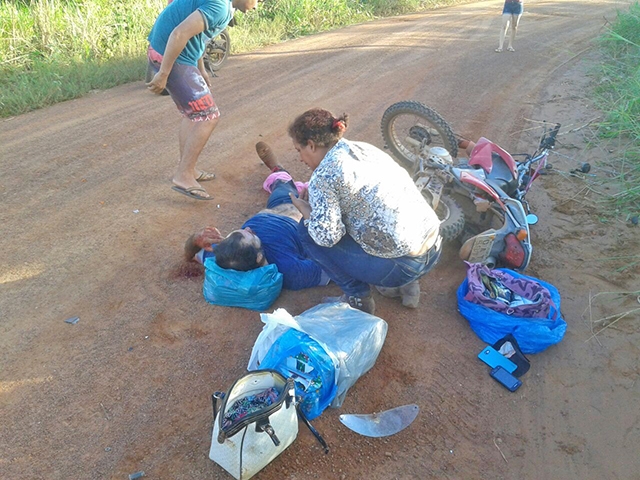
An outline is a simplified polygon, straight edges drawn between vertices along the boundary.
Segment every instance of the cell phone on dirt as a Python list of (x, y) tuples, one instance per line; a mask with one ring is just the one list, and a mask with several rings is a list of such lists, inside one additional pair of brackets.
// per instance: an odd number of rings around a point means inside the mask
[(493, 368), (500, 366), (502, 367), (510, 373), (512, 373), (516, 370), (517, 366), (516, 364), (504, 356), (491, 346), (487, 345), (483, 349), (478, 355), (478, 358), (489, 366)]
[(490, 375), (493, 378), (501, 384), (511, 392), (515, 392), (522, 384), (522, 382), (502, 367), (499, 366), (491, 370)]

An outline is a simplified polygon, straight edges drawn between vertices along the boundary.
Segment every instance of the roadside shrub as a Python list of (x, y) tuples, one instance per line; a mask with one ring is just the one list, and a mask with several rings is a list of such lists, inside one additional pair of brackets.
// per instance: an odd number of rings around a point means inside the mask
[(608, 31), (599, 41), (605, 58), (599, 73), (599, 85), (596, 89), (596, 99), (601, 109), (606, 112), (606, 117), (599, 127), (599, 134), (606, 138), (619, 138), (627, 143), (616, 180), (622, 189), (612, 197), (616, 210), (624, 214), (628, 217), (637, 216), (640, 211), (640, 3), (634, 2), (626, 12), (620, 12)]
[[(0, 117), (10, 116), (83, 95), (92, 89), (108, 88), (118, 84), (144, 78), (147, 36), (159, 12), (166, 6), (167, 0), (1, 0), (0, 8)], [(238, 25), (232, 32), (234, 53), (246, 52), (268, 44), (365, 21), (378, 17), (423, 10), (440, 6), (478, 0), (268, 0), (255, 11), (245, 14), (238, 12)]]

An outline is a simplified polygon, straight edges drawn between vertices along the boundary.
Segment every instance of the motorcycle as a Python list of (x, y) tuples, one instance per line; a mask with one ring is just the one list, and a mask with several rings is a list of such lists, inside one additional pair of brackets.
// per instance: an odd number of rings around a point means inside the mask
[[(205, 48), (204, 61), (205, 68), (211, 77), (215, 76), (215, 72), (219, 70), (228, 58), (231, 50), (231, 38), (229, 34), (229, 29), (225, 28), (222, 32), (208, 41)], [(233, 17), (227, 27), (231, 27), (235, 25)]]
[[(416, 101), (405, 101), (391, 105), (383, 114), (381, 125), (384, 141), (396, 160), (410, 172), (415, 183), (441, 220), (441, 234), (445, 242), (461, 238), (460, 258), (471, 263), (484, 263), (492, 268), (502, 266), (521, 271), (525, 270), (531, 259), (530, 225), (537, 223), (538, 218), (530, 212), (530, 207), (525, 198), (533, 182), (551, 166), (547, 161), (549, 153), (554, 147), (560, 124), (544, 130), (538, 147), (533, 154), (510, 154), (496, 144), (483, 137), (473, 147), (468, 158), (458, 158), (459, 142), (465, 142), (434, 109)], [(525, 157), (520, 162), (514, 161), (514, 156)]]

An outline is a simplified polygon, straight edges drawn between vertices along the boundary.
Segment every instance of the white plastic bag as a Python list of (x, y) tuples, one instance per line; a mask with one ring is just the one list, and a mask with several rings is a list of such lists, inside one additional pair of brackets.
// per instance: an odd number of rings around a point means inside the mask
[(309, 335), (321, 345), (334, 362), (336, 370), (337, 394), (330, 406), (336, 408), (341, 406), (349, 388), (374, 365), (384, 343), (388, 327), (383, 319), (352, 308), (347, 303), (330, 303), (319, 305), (295, 317), (291, 316), (284, 308), (277, 309), (271, 314), (261, 314), (261, 320), (265, 324), (254, 345), (248, 365), (248, 371), (258, 370), (261, 361), (279, 336), (291, 327)]

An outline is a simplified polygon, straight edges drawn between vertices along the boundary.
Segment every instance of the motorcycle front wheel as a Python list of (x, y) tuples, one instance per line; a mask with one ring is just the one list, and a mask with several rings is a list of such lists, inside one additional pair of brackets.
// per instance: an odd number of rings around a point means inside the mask
[(432, 147), (444, 147), (453, 158), (457, 158), (458, 148), (456, 138), (449, 124), (433, 109), (417, 101), (404, 101), (393, 104), (384, 112), (381, 123), (382, 137), (397, 162), (412, 173), (419, 157), (415, 147), (411, 143), (426, 141), (426, 144)]
[(213, 76), (215, 72), (221, 68), (228, 58), (231, 50), (231, 41), (228, 29), (224, 29), (220, 34), (213, 38), (206, 44), (204, 56), (203, 56), (205, 68), (210, 75)]

